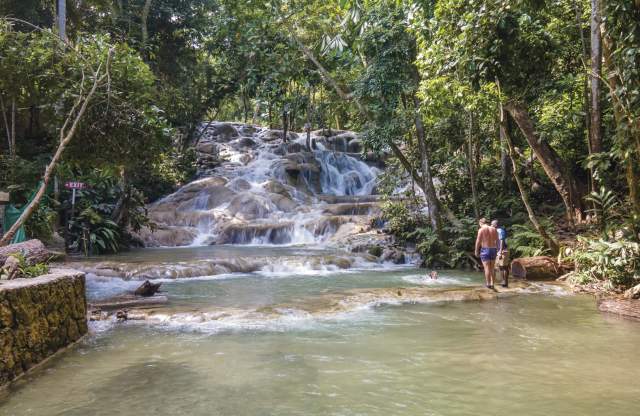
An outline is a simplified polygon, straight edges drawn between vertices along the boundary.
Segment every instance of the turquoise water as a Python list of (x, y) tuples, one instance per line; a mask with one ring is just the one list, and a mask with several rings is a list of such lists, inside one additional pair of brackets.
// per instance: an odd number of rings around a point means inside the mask
[[(261, 323), (241, 318), (220, 324), (195, 321), (111, 324), (97, 323), (86, 339), (13, 386), (0, 400), (0, 415), (458, 415), (640, 415), (640, 386), (638, 382), (640, 327), (635, 323), (607, 317), (596, 312), (593, 299), (557, 291), (544, 295), (526, 295), (480, 303), (419, 304), (374, 307), (370, 305), (332, 316), (297, 315)], [(356, 287), (388, 287), (416, 285), (458, 286), (480, 283), (481, 274), (451, 271), (441, 272), (439, 282), (422, 281), (423, 270), (377, 266), (373, 269), (295, 273), (260, 272), (163, 283), (174, 307), (186, 311), (208, 306), (241, 310), (308, 299)], [(130, 285), (117, 279), (90, 278), (89, 289), (93, 297)]]

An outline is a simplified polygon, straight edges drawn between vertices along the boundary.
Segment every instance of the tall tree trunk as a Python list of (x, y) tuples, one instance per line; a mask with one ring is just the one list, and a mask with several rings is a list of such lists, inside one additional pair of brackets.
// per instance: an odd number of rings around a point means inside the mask
[(151, 4), (152, 0), (145, 0), (142, 10), (141, 15), (141, 27), (142, 39), (142, 43), (143, 49), (146, 44), (148, 40), (148, 17), (150, 12)]
[[(614, 118), (617, 128), (617, 134), (622, 135), (626, 135), (630, 134), (627, 128), (622, 126), (627, 123), (625, 117), (624, 110), (616, 93), (618, 86), (618, 80), (612, 58), (612, 52), (615, 46), (611, 38), (605, 35), (603, 45), (603, 53), (605, 69), (608, 75), (605, 79), (608, 85), (612, 101), (613, 107)], [(625, 175), (629, 192), (629, 199), (635, 216), (640, 218), (640, 174), (638, 171), (638, 164), (640, 164), (640, 151), (634, 157), (634, 152), (630, 152), (625, 161), (626, 168)]]
[(590, 137), (590, 147), (591, 153), (597, 153), (602, 152), (602, 129), (601, 88), (602, 47), (601, 22), (601, 7), (600, 0), (591, 0), (591, 78), (591, 82)]
[(420, 102), (418, 98), (414, 93), (412, 98), (414, 107), (414, 122), (416, 130), (418, 146), (420, 154), (422, 175), (422, 187), (428, 207), (431, 224), (434, 231), (439, 237), (443, 237), (442, 223), (440, 209), (440, 205), (435, 188), (431, 172), (430, 158), (423, 121), (419, 111), (420, 107)]
[(497, 123), (497, 134), (499, 138), (500, 146), (501, 175), (501, 179), (503, 190), (506, 192), (510, 191), (511, 185), (509, 167), (510, 160), (508, 150), (508, 146), (503, 137), (500, 133), (500, 121), (498, 118)]
[(534, 129), (533, 124), (525, 108), (519, 104), (514, 102), (510, 102), (504, 106), (505, 110), (513, 117), (544, 170), (547, 175), (560, 195), (565, 205), (569, 221), (573, 223), (582, 221), (583, 217), (583, 207), (582, 194), (574, 178), (566, 167), (564, 162), (550, 145), (539, 137)]
[(45, 194), (48, 185), (52, 177), (56, 167), (61, 158), (64, 151), (75, 135), (78, 125), (84, 114), (99, 85), (104, 81), (108, 74), (111, 55), (111, 50), (104, 66), (104, 73), (101, 72), (102, 64), (98, 66), (97, 70), (93, 73), (93, 85), (85, 97), (83, 93), (84, 76), (78, 97), (60, 130), (60, 141), (57, 149), (46, 168), (39, 188), (34, 197), (17, 220), (0, 240), (0, 247), (8, 244), (20, 228), (30, 217), (37, 208)]
[(2, 94), (0, 94), (0, 110), (2, 113), (7, 138), (7, 142), (9, 153), (11, 156), (13, 154), (13, 150), (12, 145), (13, 142), (11, 136), (11, 128), (6, 114), (7, 110), (5, 106), (4, 101)]
[(58, 3), (57, 23), (59, 35), (61, 40), (66, 41), (66, 0), (58, 0), (57, 5)]
[(304, 125), (306, 136), (306, 150), (311, 153), (311, 114), (310, 116), (311, 108), (311, 90), (308, 90), (307, 95), (306, 118), (305, 127)]
[(287, 139), (288, 130), (288, 119), (287, 115), (288, 115), (287, 111), (283, 108), (282, 116), (283, 136), (283, 142), (287, 144), (288, 138)]
[[(589, 87), (590, 89), (590, 76), (585, 76), (583, 86), (583, 109), (585, 116), (586, 141), (589, 155), (593, 154), (591, 139), (591, 101)], [(581, 49), (580, 61), (586, 70), (590, 56), (585, 37), (583, 28), (582, 15), (583, 11), (578, 0), (574, 0), (574, 5), (576, 25), (580, 33)], [(590, 179), (589, 183), (592, 191), (595, 187), (595, 182), (593, 169), (590, 169)]]
[(501, 102), (499, 105), (500, 137), (507, 145), (508, 152), (512, 163), (513, 171), (513, 175), (523, 203), (528, 214), (530, 220), (536, 230), (544, 240), (546, 245), (551, 251), (553, 255), (557, 255), (559, 251), (559, 246), (555, 239), (547, 233), (546, 229), (540, 223), (530, 203), (528, 192), (520, 176), (517, 161), (517, 156), (514, 150), (513, 142), (509, 133), (508, 125), (505, 112)]
[(15, 99), (12, 99), (11, 114), (11, 156), (12, 161), (15, 161), (17, 153), (16, 144), (16, 104)]
[(473, 203), (474, 212), (477, 222), (480, 218), (480, 214), (475, 173), (474, 158), (474, 143), (473, 138), (474, 120), (473, 115), (470, 111), (468, 114), (469, 118), (469, 122), (466, 149), (467, 147), (467, 154), (468, 166), (471, 188)]

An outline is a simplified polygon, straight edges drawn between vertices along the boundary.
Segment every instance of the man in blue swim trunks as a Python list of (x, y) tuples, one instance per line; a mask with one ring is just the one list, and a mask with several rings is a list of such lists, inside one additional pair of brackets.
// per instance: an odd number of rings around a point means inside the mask
[(490, 226), (485, 218), (479, 220), (480, 228), (478, 232), (475, 247), (475, 255), (480, 258), (484, 268), (486, 287), (490, 289), (494, 289), (495, 269), (495, 261), (497, 256), (498, 246), (498, 234), (496, 229)]

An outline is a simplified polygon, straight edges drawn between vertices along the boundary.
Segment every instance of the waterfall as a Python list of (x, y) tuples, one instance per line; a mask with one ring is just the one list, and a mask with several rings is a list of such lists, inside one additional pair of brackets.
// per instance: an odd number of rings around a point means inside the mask
[(200, 178), (150, 206), (150, 216), (158, 225), (158, 232), (143, 232), (142, 236), (148, 245), (164, 246), (169, 245), (245, 244), (268, 245), (299, 244), (318, 244), (365, 229), (379, 210), (371, 196), (375, 191), (382, 161), (365, 161), (356, 151), (360, 146), (357, 134), (350, 132), (340, 132), (328, 137), (318, 132), (311, 134), (317, 149), (307, 152), (304, 135), (292, 133), (288, 141), (283, 141), (281, 131), (236, 123), (213, 122), (202, 127), (201, 139), (196, 146)]

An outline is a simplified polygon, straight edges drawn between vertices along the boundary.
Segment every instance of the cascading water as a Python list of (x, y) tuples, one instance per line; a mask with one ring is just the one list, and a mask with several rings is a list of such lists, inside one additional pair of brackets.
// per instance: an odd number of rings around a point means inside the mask
[(197, 147), (200, 178), (154, 204), (150, 208), (150, 216), (159, 226), (158, 233), (143, 232), (142, 237), (149, 246), (232, 244), (272, 245), (325, 243), (337, 235), (343, 236), (366, 229), (371, 216), (379, 212), (371, 196), (375, 191), (381, 161), (375, 160), (366, 162), (359, 156), (360, 142), (356, 134), (349, 132), (335, 132), (329, 135), (316, 132), (312, 134), (313, 150), (306, 149), (306, 138), (290, 132), (287, 142), (282, 140), (282, 132), (259, 127), (234, 123), (210, 123), (204, 127)]

